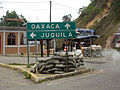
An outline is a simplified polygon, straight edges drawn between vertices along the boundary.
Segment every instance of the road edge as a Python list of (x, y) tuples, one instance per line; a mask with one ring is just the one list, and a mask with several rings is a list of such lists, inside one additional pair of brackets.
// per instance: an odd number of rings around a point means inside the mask
[(31, 72), (19, 67), (11, 65), (7, 65), (7, 64), (0, 63), (0, 67), (14, 70), (22, 73), (26, 75), (25, 76), (29, 78), (35, 83), (41, 83), (45, 81), (48, 81), (62, 78), (67, 77), (78, 75), (85, 73), (89, 73), (95, 71), (92, 69), (88, 69), (90, 68), (86, 69), (88, 68), (82, 68), (79, 70), (75, 70), (77, 71), (62, 74), (58, 74), (45, 77), (43, 77), (41, 78), (36, 75), (37, 74), (31, 73)]

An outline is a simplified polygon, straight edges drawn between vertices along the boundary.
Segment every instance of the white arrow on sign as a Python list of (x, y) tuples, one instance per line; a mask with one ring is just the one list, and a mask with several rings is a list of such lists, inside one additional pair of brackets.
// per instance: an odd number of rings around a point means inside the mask
[(71, 26), (67, 23), (65, 26), (67, 29)]
[(32, 32), (30, 35), (33, 39), (34, 37), (35, 36), (37, 35)]

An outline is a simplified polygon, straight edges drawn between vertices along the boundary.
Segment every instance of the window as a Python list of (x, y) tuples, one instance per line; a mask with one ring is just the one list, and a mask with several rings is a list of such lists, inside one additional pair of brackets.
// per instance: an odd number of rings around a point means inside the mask
[(21, 38), (20, 44), (23, 45), (24, 45), (24, 37), (22, 33)]
[(8, 45), (15, 45), (16, 37), (14, 33), (9, 33), (8, 38)]

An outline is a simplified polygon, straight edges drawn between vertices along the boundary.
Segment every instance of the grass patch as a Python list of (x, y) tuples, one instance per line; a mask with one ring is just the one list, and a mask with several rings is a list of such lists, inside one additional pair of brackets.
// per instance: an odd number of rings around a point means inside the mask
[[(27, 65), (28, 66), (27, 64), (15, 63), (8, 63), (8, 65)], [(31, 64), (28, 65), (30, 66), (32, 66), (36, 63), (32, 63)]]
[(25, 79), (30, 79), (31, 77), (31, 75), (25, 72), (24, 71)]
[(8, 63), (8, 65), (26, 65), (26, 64), (14, 63)]
[(44, 80), (40, 80), (39, 83), (45, 82), (44, 81)]
[(31, 68), (31, 66), (29, 65), (27, 65), (26, 68)]

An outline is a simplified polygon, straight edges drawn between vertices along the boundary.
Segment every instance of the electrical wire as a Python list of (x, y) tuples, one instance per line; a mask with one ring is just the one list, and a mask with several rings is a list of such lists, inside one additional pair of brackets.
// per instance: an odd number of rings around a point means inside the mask
[[(42, 10), (45, 11), (50, 9), (45, 8), (47, 9), (28, 9), (30, 10), (22, 8), (17, 8), (14, 10), (29, 10), (27, 11), (32, 10), (37, 11)], [(3, 8), (6, 9), (12, 9), (14, 8)], [(0, 6), (0, 8), (1, 8), (1, 7)]]
[(6, 2), (9, 3), (45, 3), (49, 1), (40, 1), (38, 2)]
[[(73, 10), (79, 11), (78, 10), (80, 9), (76, 9), (76, 8), (65, 5), (58, 3), (52, 1), (52, 5), (54, 5), (51, 7), (55, 7), (53, 6), (56, 5), (63, 7), (61, 8), (56, 8), (53, 10), (58, 10), (59, 9), (64, 10), (66, 8)], [(36, 4), (39, 3), (37, 4), (44, 3), (49, 3), (49, 1), (44, 1), (32, 2), (11, 2), (7, 1), (9, 2), (3, 2), (6, 3), (10, 4), (8, 3), (13, 4), (11, 3), (16, 4), (14, 3), (23, 4), (32, 4), (32, 3)], [(42, 9), (31, 9), (36, 11), (37, 10), (39, 11), (40, 10), (49, 10), (47, 9), (43, 9), (45, 8)], [(22, 9), (22, 8), (21, 7), (21, 9)]]
[[(52, 3), (66, 8), (77, 10), (80, 10), (78, 9), (68, 6), (58, 3), (52, 1)], [(6, 2), (9, 3), (48, 3), (48, 1), (40, 1), (38, 2)]]
[(53, 1), (54, 4), (67, 8), (76, 10), (80, 10), (66, 5), (65, 5), (54, 2)]

